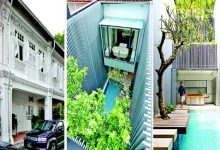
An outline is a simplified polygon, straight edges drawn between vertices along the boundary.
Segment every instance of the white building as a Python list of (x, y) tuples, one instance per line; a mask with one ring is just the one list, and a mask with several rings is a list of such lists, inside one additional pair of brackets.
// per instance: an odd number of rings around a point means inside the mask
[(1, 128), (1, 140), (12, 143), (14, 142), (12, 135), (14, 132), (12, 128), (12, 114), (16, 115), (18, 124), (17, 128), (17, 132), (24, 132), (31, 129), (31, 119), (32, 115), (38, 116), (40, 112), (44, 111), (44, 119), (53, 119), (52, 108), (55, 103), (64, 103), (64, 51), (54, 40), (54, 38), (44, 26), (24, 3), (20, 0), (1, 0), (0, 3), (0, 106)]

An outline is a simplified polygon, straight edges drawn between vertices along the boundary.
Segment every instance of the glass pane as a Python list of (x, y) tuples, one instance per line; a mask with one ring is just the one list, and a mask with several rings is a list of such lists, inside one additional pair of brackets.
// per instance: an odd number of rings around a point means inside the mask
[(136, 58), (137, 46), (138, 44), (139, 30), (133, 29), (132, 32), (131, 41), (130, 39), (131, 45), (131, 51), (130, 62), (135, 62)]
[(125, 28), (123, 28), (109, 27), (108, 33), (109, 37), (109, 45), (111, 57), (112, 58), (118, 59), (124, 61), (128, 61), (129, 59), (129, 54), (131, 45), (130, 41), (131, 35), (131, 29)]
[(108, 43), (108, 37), (107, 33), (108, 35), (107, 30), (107, 26), (102, 26), (102, 42), (103, 46), (104, 56), (109, 57), (110, 53)]

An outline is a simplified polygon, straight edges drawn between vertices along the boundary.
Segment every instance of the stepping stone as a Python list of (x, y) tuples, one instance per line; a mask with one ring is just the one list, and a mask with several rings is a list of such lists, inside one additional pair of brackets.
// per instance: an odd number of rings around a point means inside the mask
[(172, 150), (173, 146), (173, 142), (172, 138), (153, 138), (153, 150)]
[(177, 137), (177, 129), (153, 129), (153, 137), (156, 138), (172, 138), (173, 140), (173, 142), (175, 142)]
[(160, 117), (160, 115), (158, 115), (154, 116), (153, 123), (154, 130), (155, 129), (176, 129), (178, 130), (178, 134), (186, 134), (187, 132), (188, 125), (190, 117), (190, 114), (188, 113), (173, 113), (169, 114), (170, 119), (165, 120)]

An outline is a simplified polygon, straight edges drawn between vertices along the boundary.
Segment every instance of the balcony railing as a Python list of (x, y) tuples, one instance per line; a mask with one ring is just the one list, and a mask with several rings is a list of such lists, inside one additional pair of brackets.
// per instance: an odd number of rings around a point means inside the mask
[(14, 69), (18, 71), (18, 72), (25, 73), (25, 63), (16, 58), (14, 58)]
[(182, 49), (180, 53), (178, 55), (173, 63), (173, 68), (178, 69), (216, 69), (217, 67), (217, 45), (205, 44), (200, 44), (198, 45), (191, 45), (189, 50), (188, 51), (183, 48)]

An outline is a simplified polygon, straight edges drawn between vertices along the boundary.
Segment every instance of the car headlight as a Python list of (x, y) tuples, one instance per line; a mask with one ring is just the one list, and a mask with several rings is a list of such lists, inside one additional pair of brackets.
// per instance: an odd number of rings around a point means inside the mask
[(47, 142), (47, 138), (38, 138), (38, 142)]

